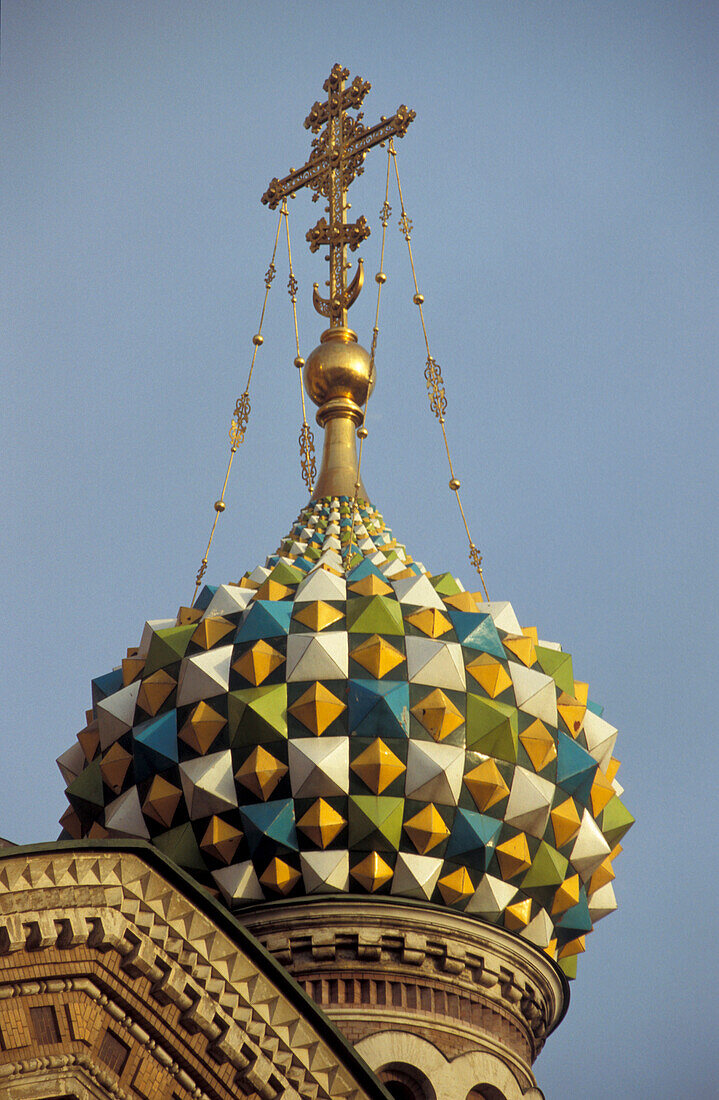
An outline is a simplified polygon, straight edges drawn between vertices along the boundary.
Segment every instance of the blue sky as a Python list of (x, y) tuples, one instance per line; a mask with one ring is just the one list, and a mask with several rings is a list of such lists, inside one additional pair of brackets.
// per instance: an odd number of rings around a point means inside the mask
[[(715, 3), (373, 3), (5, 2), (2, 7), (3, 440), (2, 534), (8, 610), (2, 657), (2, 834), (20, 842), (52, 838), (65, 805), (54, 760), (83, 724), (90, 679), (117, 664), (149, 618), (165, 617), (190, 600), (225, 468), (230, 415), (246, 377), (276, 222), (259, 200), (269, 180), (306, 159), (310, 140), (301, 123), (335, 60), (374, 84), (364, 108), (368, 123), (406, 103), (418, 112), (398, 156), (430, 339), (447, 384), (448, 430), (469, 521), (493, 599), (510, 598), (522, 622), (561, 642), (620, 734), (617, 750), (628, 804), (638, 819), (616, 866), (619, 909), (589, 938), (567, 1018), (534, 1067), (548, 1100), (715, 1096), (717, 754), (713, 694), (715, 672), (719, 181), (717, 67), (719, 9)], [(369, 413), (363, 480), (398, 537), (434, 572), (449, 569), (474, 586), (436, 423), (427, 408), (422, 341), (395, 200), (378, 353), (378, 385)], [(285, 261), (281, 253), (253, 387), (250, 426), (234, 470), (206, 579), (233, 580), (271, 554), (305, 501), (296, 448), (300, 414)], [(303, 354), (317, 344), (322, 325), (310, 306), (311, 284), (326, 277), (303, 237), (321, 212), (303, 194), (290, 206)], [(370, 275), (377, 268), (385, 161), (376, 149), (352, 193), (353, 214), (365, 213), (374, 230), (363, 252)], [(374, 299), (371, 279), (351, 319), (368, 346)]]

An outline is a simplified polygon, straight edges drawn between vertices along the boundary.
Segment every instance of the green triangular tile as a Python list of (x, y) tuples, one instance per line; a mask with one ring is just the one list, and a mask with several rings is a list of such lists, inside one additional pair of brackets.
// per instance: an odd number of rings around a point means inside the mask
[(189, 643), (190, 639), (196, 628), (196, 623), (185, 626), (168, 628), (153, 633), (143, 672), (143, 678), (178, 661), (183, 657)]
[(537, 645), (535, 649), (539, 665), (543, 672), (553, 678), (558, 687), (569, 695), (574, 696), (574, 683), (572, 659), (571, 654), (547, 648)]
[(467, 700), (466, 735), (468, 748), (512, 763), (516, 763), (518, 743), (518, 713), (516, 708), (510, 705), (496, 700), (489, 701), (468, 692)]
[(542, 841), (533, 860), (530, 868), (521, 883), (522, 889), (559, 885), (565, 879), (568, 866), (568, 860), (546, 842)]
[(623, 804), (618, 796), (614, 796), (604, 809), (601, 819), (600, 828), (610, 846), (613, 847), (618, 844), (635, 820)]
[(401, 605), (396, 599), (386, 596), (376, 596), (372, 597), (357, 597), (347, 600), (347, 623), (348, 631), (355, 633), (398, 635), (404, 634), (404, 628)]
[(349, 844), (351, 848), (360, 849), (366, 846), (373, 847), (379, 846), (377, 842), (377, 833), (387, 843), (380, 846), (385, 850), (388, 843), (391, 851), (399, 849), (401, 837), (404, 806), (404, 799), (400, 797), (372, 796), (350, 796), (349, 807)]

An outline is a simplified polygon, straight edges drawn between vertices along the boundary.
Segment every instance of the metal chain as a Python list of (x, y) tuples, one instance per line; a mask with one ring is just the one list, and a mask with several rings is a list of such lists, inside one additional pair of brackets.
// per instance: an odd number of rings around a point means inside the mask
[(469, 543), (469, 560), (479, 575), (486, 600), (490, 600), (483, 574), (481, 553), (473, 541), (459, 494), (460, 480), (456, 477), (450, 452), (445, 423), (447, 404), (446, 392), (440, 366), (431, 354), (423, 310), (424, 297), (419, 291), (411, 244), (412, 222), (409, 218), (404, 204), (396, 153), (391, 138), (389, 144), (389, 157), (393, 160), (401, 210), (399, 227), (407, 243), (415, 293), (412, 300), (419, 310), (421, 325), (426, 348), (426, 364), (424, 372), (430, 407), (441, 427), (450, 473), (449, 488), (454, 493)]
[(364, 442), (368, 434), (366, 423), (369, 398), (375, 373), (375, 358), (379, 332), (379, 319), (381, 292), (387, 278), (384, 268), (384, 259), (387, 228), (392, 211), (388, 200), (391, 157), (391, 142), (388, 151), (385, 196), (379, 215), (382, 226), (382, 233), (379, 270), (375, 276), (377, 287), (377, 295), (375, 319), (372, 335), (370, 354), (370, 382), (364, 404), (362, 425), (358, 430), (359, 446), (356, 481), (351, 506), (352, 523), (350, 529), (350, 538), (345, 557), (346, 562), (350, 562), (354, 540), (354, 531), (357, 520), (357, 497), (361, 482), (361, 470)]
[(229, 431), (230, 453), (224, 480), (219, 498), (214, 503), (215, 514), (205, 552), (196, 576), (195, 588), (190, 607), (194, 606), (207, 567), (210, 548), (213, 540), (220, 514), (225, 511), (226, 505), (224, 499), (235, 454), (244, 439), (251, 411), (249, 391), (258, 351), (264, 341), (262, 330), (269, 293), (276, 273), (275, 261), (281, 224), (282, 213), (278, 221), (271, 261), (264, 278), (265, 291), (257, 334), (252, 337), (253, 351), (245, 389), (236, 402)]
[(296, 348), (296, 356), (294, 363), (298, 370), (302, 412), (302, 424), (299, 435), (299, 443), (302, 478), (311, 495), (317, 473), (314, 435), (307, 421), (304, 389), (301, 372), (305, 362), (300, 353), (297, 314), (297, 298), (298, 284), (293, 271), (289, 226), (289, 215), (286, 198), (282, 202), (281, 214), (285, 219), (289, 271), (288, 290), (292, 305)]

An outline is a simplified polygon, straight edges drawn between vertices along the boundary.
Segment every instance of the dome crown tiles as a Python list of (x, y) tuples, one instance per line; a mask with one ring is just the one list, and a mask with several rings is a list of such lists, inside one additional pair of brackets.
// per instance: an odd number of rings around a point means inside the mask
[(320, 894), (372, 894), (447, 906), (509, 929), (550, 954), (570, 975), (592, 924), (615, 908), (612, 862), (632, 819), (621, 800), (613, 751), (616, 732), (574, 676), (571, 656), (519, 624), (509, 602), (485, 603), (449, 574), (431, 575), (398, 543), (375, 507), (337, 495), (308, 503), (273, 556), (237, 583), (205, 588), (193, 608), (181, 608), (177, 618), (146, 623), (140, 643), (115, 670), (94, 680), (87, 725), (59, 761), (70, 805), (61, 822), (68, 837), (146, 837), (233, 908), (264, 900)]
[[(633, 819), (623, 805), (613, 752), (616, 733), (575, 675), (571, 656), (519, 623), (509, 602), (490, 602), (447, 573), (431, 574), (400, 545), (368, 498), (360, 478), (354, 442), (374, 380), (374, 362), (346, 326), (346, 313), (361, 288), (361, 277), (346, 287), (345, 244), (353, 239), (343, 214), (329, 234), (331, 299), (314, 301), (331, 325), (304, 364), (304, 382), (326, 436), (315, 493), (273, 555), (236, 583), (208, 587), (174, 618), (149, 622), (120, 667), (94, 680), (86, 727), (59, 760), (70, 805), (61, 821), (66, 838), (144, 837), (233, 908), (307, 895), (372, 895), (443, 907), (507, 929), (554, 958), (570, 977), (594, 923), (615, 909), (612, 862)], [(414, 114), (404, 109), (365, 134), (355, 156), (388, 137), (388, 125), (401, 137)], [(271, 184), (265, 198), (273, 207), (299, 186), (302, 170)], [(349, 179), (333, 180), (339, 158), (328, 170), (324, 196), (338, 185), (343, 196)], [(329, 78), (330, 104), (344, 102)]]

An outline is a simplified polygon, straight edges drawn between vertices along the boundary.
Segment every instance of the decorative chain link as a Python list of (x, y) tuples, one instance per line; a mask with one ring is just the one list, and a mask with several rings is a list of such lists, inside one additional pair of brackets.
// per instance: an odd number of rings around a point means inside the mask
[(299, 437), (299, 441), (302, 476), (304, 482), (309, 492), (312, 492), (317, 472), (316, 465), (315, 445), (313, 432), (305, 420), (302, 425)]
[(229, 435), (231, 446), (233, 452), (237, 450), (239, 444), (243, 442), (251, 410), (251, 405), (247, 388), (237, 400), (232, 419)]
[(443, 424), (447, 405), (446, 393), (440, 366), (432, 356), (428, 355), (424, 373), (429, 397), (430, 408), (438, 420)]

